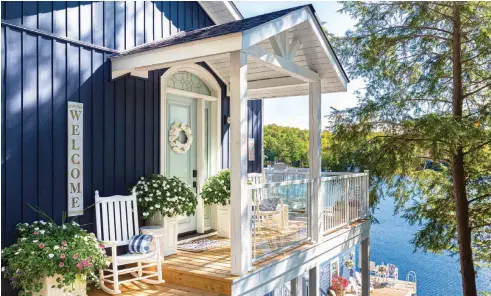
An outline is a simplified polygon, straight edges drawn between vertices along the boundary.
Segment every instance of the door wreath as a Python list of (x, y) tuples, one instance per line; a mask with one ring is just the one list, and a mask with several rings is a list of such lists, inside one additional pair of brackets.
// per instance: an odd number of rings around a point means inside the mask
[[(192, 132), (191, 128), (187, 125), (182, 123), (174, 122), (171, 127), (169, 133), (169, 139), (170, 145), (173, 151), (180, 154), (184, 153), (190, 149), (193, 139)], [(186, 141), (182, 144), (179, 140), (179, 134), (183, 131), (186, 137)]]

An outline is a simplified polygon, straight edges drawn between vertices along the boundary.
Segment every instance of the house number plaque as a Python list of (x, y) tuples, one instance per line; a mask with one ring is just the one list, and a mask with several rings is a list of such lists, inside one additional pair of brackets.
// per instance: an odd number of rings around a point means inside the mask
[(72, 102), (68, 102), (68, 110), (67, 114), (68, 118), (67, 134), (68, 144), (67, 146), (68, 150), (68, 208), (68, 216), (74, 216), (83, 215), (83, 103)]

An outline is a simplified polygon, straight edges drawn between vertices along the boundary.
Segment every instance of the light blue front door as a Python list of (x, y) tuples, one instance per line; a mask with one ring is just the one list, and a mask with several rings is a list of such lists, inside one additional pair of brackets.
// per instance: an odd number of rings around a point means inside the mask
[[(190, 149), (184, 153), (177, 153), (173, 151), (168, 140), (166, 142), (166, 162), (166, 175), (178, 177), (189, 185), (195, 193), (196, 188), (192, 184), (197, 179), (193, 177), (193, 171), (197, 169), (196, 152), (196, 129), (196, 99), (179, 96), (171, 94), (167, 94), (166, 99), (166, 119), (167, 123), (166, 140), (169, 136), (169, 130), (172, 124), (176, 122), (184, 123), (190, 127), (193, 133), (193, 141)], [(178, 232), (183, 233), (197, 230), (196, 214), (191, 216), (180, 216), (178, 219)], [(182, 132), (180, 136), (180, 141), (184, 143), (187, 139)]]

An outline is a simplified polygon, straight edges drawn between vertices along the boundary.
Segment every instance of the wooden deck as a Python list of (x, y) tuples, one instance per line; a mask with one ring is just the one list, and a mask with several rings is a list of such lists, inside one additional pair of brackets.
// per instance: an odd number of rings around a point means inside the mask
[[(166, 256), (162, 265), (163, 269), (163, 277), (166, 282), (165, 284), (156, 286), (137, 282), (133, 284), (125, 284), (121, 285), (122, 295), (144, 296), (155, 295), (231, 295), (232, 291), (232, 286), (240, 280), (240, 277), (231, 275), (230, 269), (231, 263), (231, 254), (230, 243), (223, 246), (198, 253), (180, 250), (175, 254), (170, 256)], [(253, 265), (255, 272), (291, 256), (292, 255), (306, 250), (315, 246), (305, 242), (304, 244), (292, 246), (291, 248), (285, 248), (282, 252), (255, 262)], [(99, 290), (94, 290), (87, 295), (92, 296), (101, 296), (106, 294)], [(290, 235), (298, 235), (298, 232), (294, 233), (282, 232), (284, 242), (289, 240), (284, 237)], [(267, 235), (261, 235), (269, 240), (274, 240), (273, 231)], [(230, 241), (228, 239), (220, 238), (215, 236), (208, 238), (213, 239)], [(379, 296), (387, 295), (396, 296), (401, 294), (372, 294)], [(351, 226), (355, 226), (363, 222), (359, 222)]]
[(412, 282), (408, 282), (400, 280), (397, 280), (394, 286), (389, 286), (380, 284), (376, 282), (376, 278), (373, 276), (371, 276), (371, 280), (374, 285), (374, 290), (369, 294), (372, 296), (408, 296), (413, 295), (412, 292), (416, 290), (416, 284)]

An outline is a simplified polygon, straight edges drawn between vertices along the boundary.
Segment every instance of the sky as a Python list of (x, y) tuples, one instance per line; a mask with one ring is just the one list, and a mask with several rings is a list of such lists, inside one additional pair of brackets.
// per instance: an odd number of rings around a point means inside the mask
[[(329, 32), (341, 37), (349, 29), (353, 29), (356, 22), (347, 15), (337, 12), (341, 7), (340, 3), (328, 1), (317, 2), (291, 1), (233, 1), (243, 16), (245, 18), (280, 10), (312, 3), (321, 22), (325, 22), (324, 25)], [(283, 126), (288, 126), (308, 129), (308, 96), (297, 96), (299, 97), (280, 98), (268, 99), (264, 100), (264, 124), (277, 124)], [(341, 109), (356, 106), (357, 99), (353, 92), (364, 85), (362, 80), (355, 80), (350, 77), (351, 82), (348, 85), (348, 91), (344, 93), (322, 94), (322, 106), (323, 126), (327, 126), (327, 121), (324, 117), (331, 111), (331, 107)]]

